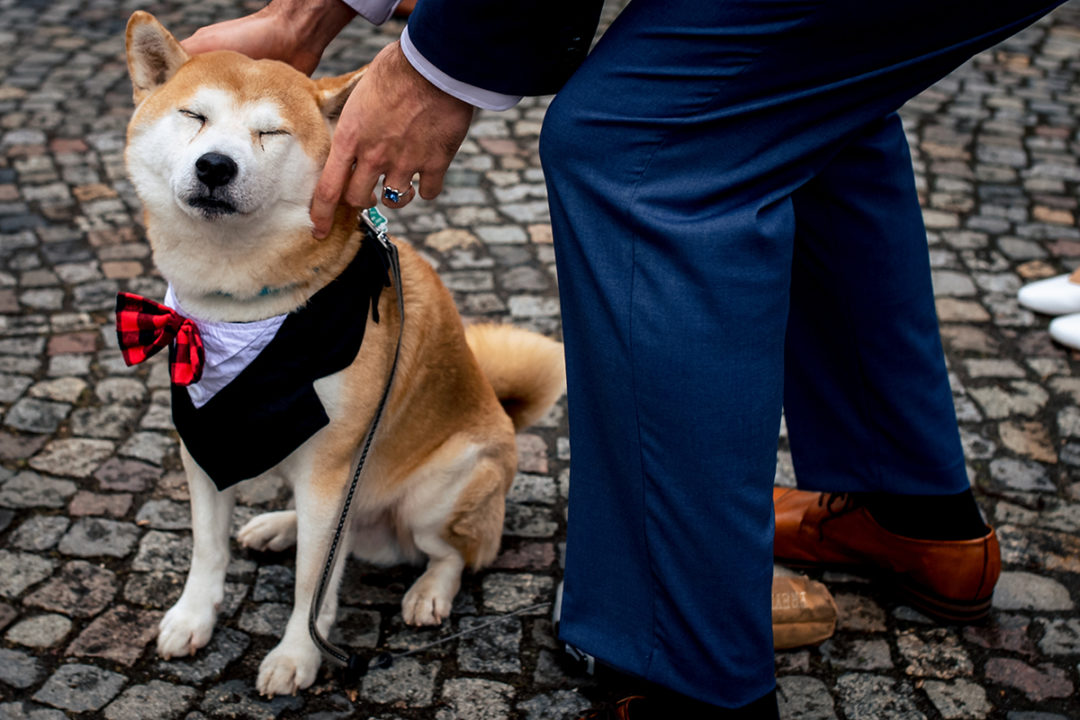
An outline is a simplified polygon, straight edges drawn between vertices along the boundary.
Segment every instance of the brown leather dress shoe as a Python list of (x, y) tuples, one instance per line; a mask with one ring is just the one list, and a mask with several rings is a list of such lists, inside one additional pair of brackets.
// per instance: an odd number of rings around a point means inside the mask
[(914, 607), (936, 619), (954, 622), (968, 622), (985, 618), (989, 612), (993, 590), (1001, 571), (1000, 551), (995, 531), (988, 527), (986, 536), (972, 540), (946, 541), (916, 539), (893, 534), (879, 525), (864, 507), (858, 506), (848, 494), (810, 492), (787, 488), (774, 488), (776, 527), (774, 554), (778, 562), (799, 567), (879, 568), (891, 573)]

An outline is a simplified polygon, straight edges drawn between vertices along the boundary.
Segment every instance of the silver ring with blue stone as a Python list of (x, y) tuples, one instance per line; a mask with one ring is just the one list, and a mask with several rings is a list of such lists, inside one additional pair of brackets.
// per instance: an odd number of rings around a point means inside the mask
[(407, 203), (411, 198), (415, 188), (410, 184), (405, 190), (401, 190), (388, 186), (384, 186), (382, 196), (385, 201), (396, 204)]

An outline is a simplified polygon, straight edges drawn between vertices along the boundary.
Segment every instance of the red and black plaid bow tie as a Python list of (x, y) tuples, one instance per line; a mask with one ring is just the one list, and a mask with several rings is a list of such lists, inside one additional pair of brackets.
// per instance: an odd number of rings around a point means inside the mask
[(175, 339), (176, 351), (170, 361), (170, 373), (172, 382), (184, 386), (194, 383), (200, 379), (205, 360), (203, 344), (195, 324), (168, 307), (134, 294), (118, 293), (116, 308), (116, 327), (120, 348), (127, 366), (142, 362), (170, 344)]

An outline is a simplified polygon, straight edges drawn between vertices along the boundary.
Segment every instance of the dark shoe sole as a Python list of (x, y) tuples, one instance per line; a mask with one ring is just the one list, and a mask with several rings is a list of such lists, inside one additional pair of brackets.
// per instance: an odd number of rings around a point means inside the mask
[(894, 578), (895, 586), (908, 600), (914, 608), (934, 619), (948, 623), (974, 623), (986, 620), (991, 609), (992, 597), (968, 601), (942, 597), (923, 587), (918, 586), (899, 578)]
[(898, 576), (871, 565), (851, 565), (823, 563), (815, 563), (811, 561), (792, 560), (776, 557), (774, 561), (791, 568), (806, 570), (829, 570), (849, 572), (864, 575), (876, 575), (887, 579), (899, 593), (913, 608), (937, 621), (945, 623), (976, 623), (987, 619), (991, 608), (992, 596), (970, 601), (944, 597), (922, 586), (916, 585), (902, 576)]

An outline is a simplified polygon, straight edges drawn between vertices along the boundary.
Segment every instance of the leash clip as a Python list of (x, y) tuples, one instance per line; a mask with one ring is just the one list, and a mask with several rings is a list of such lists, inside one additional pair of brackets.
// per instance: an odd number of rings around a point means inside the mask
[(361, 220), (381, 244), (385, 250), (389, 250), (391, 243), (388, 233), (388, 221), (374, 206), (360, 211), (359, 215)]

